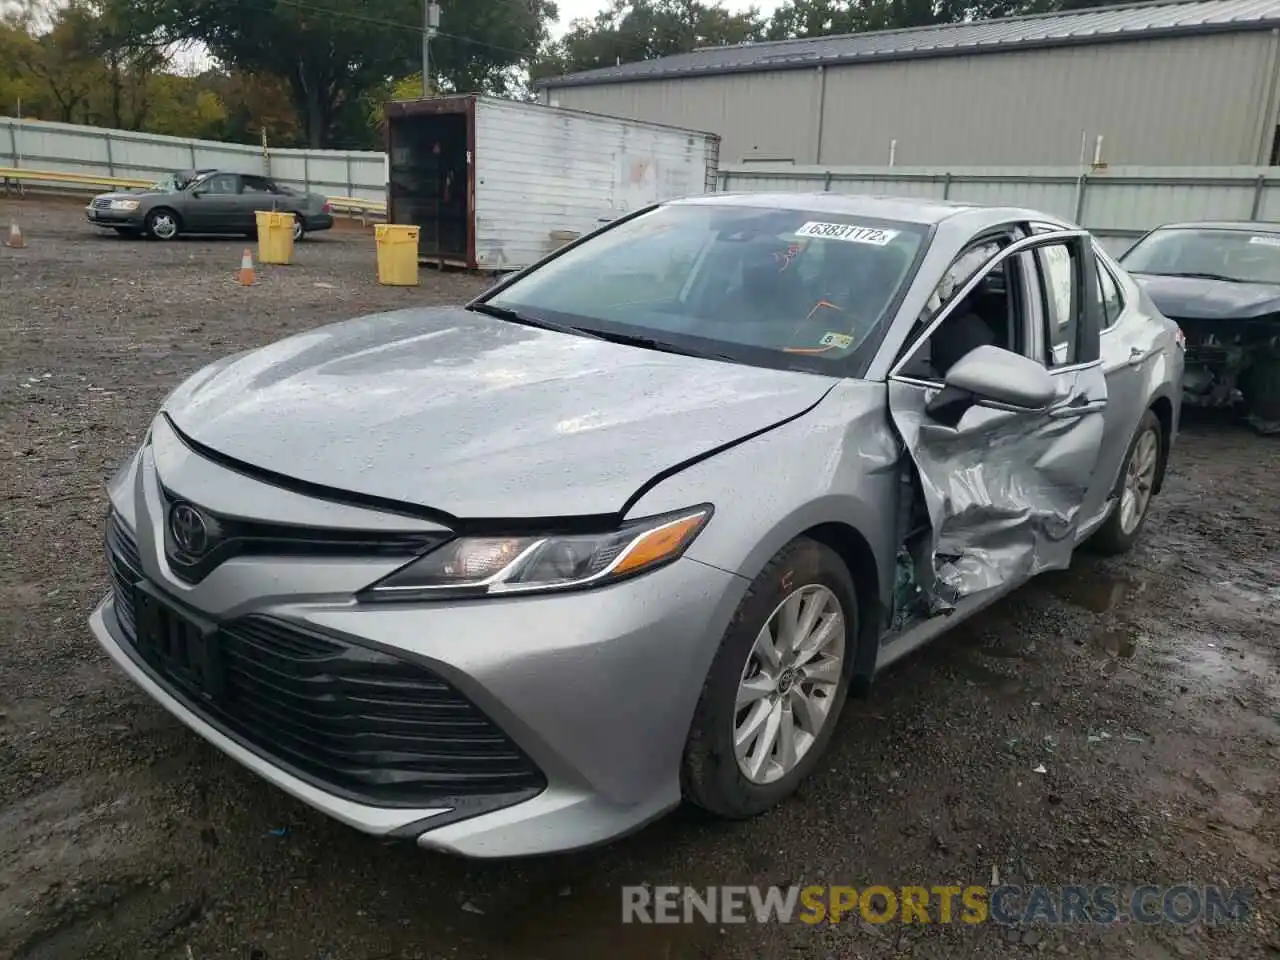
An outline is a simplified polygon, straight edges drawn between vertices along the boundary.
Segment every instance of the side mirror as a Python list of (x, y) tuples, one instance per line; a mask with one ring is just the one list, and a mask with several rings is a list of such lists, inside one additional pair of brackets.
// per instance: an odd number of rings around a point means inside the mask
[(204, 195), (204, 191), (196, 190), (191, 192), (192, 198), (199, 199)]
[(951, 367), (944, 379), (945, 385), (953, 391), (962, 391), (975, 397), (980, 403), (984, 401), (998, 405), (1033, 411), (1047, 409), (1057, 393), (1053, 379), (1044, 366), (1022, 355), (990, 345), (976, 347)]

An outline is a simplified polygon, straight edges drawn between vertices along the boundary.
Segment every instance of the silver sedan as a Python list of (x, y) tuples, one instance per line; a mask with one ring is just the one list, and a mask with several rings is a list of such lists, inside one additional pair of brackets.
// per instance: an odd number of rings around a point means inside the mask
[(864, 691), (877, 671), (1041, 572), (1067, 566), (1081, 544), (1123, 552), (1139, 537), (1177, 432), (1183, 363), (1181, 333), (1084, 230), (1037, 211), (825, 194), (710, 196), (658, 205), (616, 221), (460, 307), (407, 309), (320, 328), (203, 368), (166, 398), (140, 449), (111, 480), (107, 543), (114, 588), (91, 616), (96, 639), (139, 685), (197, 733), (283, 790), (360, 830), (470, 856), (499, 857), (570, 849), (616, 838), (688, 800), (727, 818), (751, 817), (782, 801), (821, 761), (850, 690)]

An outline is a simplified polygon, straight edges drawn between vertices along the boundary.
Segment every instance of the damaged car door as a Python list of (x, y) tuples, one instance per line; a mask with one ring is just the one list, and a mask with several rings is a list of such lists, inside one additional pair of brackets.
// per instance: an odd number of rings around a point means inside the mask
[(1107, 384), (1099, 359), (1098, 280), (1087, 232), (1063, 230), (1029, 237), (1015, 227), (994, 243), (997, 251), (950, 296), (940, 297), (941, 307), (913, 337), (888, 377), (890, 416), (914, 465), (927, 528), (908, 545), (924, 617), (951, 613), (962, 599), (1002, 592), (1046, 570), (1069, 565), (1083, 508), (1099, 478), (1095, 469), (1104, 442)]

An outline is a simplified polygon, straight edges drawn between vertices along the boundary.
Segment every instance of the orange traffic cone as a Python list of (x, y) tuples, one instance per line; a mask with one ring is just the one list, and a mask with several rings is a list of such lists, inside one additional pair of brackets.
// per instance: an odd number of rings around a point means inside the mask
[(242, 257), (240, 268), (238, 272), (237, 280), (239, 284), (246, 286), (254, 284), (255, 275), (253, 261), (250, 249), (245, 247)]
[(5, 246), (17, 249), (23, 249), (26, 245), (19, 225), (16, 220), (11, 222), (8, 239), (5, 242)]

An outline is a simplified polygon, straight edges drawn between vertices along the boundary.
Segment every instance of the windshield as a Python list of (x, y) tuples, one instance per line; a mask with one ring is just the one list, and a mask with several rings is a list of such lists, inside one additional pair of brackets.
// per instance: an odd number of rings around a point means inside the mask
[(150, 185), (149, 190), (159, 192), (174, 192), (180, 190), (184, 181), (179, 175), (173, 174), (166, 174), (158, 179)]
[(1155, 231), (1139, 242), (1122, 257), (1121, 263), (1129, 272), (1173, 276), (1183, 275), (1216, 277), (1232, 281), (1280, 284), (1280, 233), (1227, 229), (1172, 228)]
[(760, 365), (832, 372), (877, 330), (910, 280), (929, 229), (925, 225), (816, 212), (695, 203), (667, 205), (631, 219), (570, 250), (499, 291), (487, 302), (525, 315), (618, 337), (642, 337), (684, 349)]

